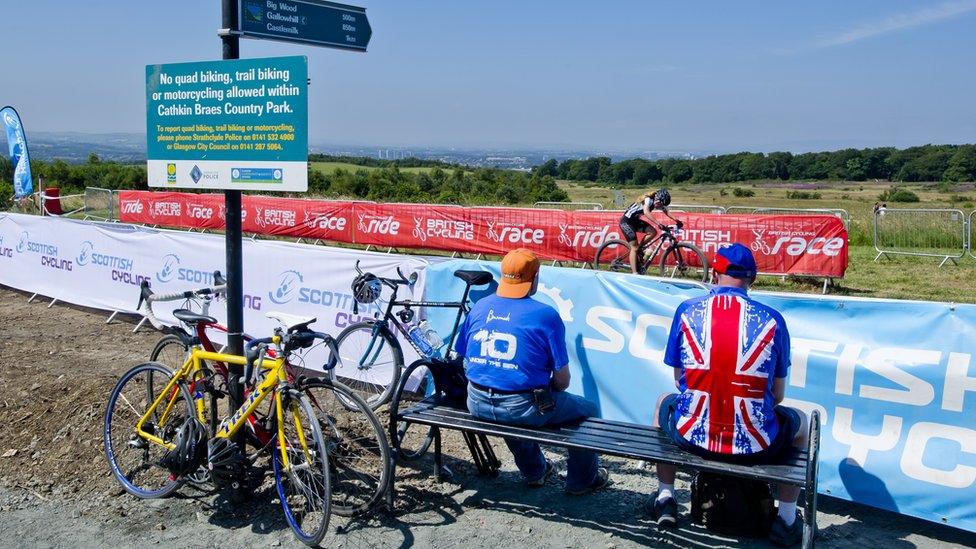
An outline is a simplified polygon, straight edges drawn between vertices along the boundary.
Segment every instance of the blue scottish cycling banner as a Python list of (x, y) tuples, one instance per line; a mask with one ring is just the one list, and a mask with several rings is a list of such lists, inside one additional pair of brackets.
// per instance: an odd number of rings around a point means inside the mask
[(0, 110), (0, 117), (6, 130), (6, 134), (10, 158), (14, 173), (13, 183), (15, 197), (27, 196), (33, 192), (32, 178), (25, 134), (20, 117), (13, 107), (7, 106)]
[[(941, 303), (757, 293), (755, 297), (783, 313), (792, 337), (792, 357), (786, 403), (805, 411), (820, 410), (823, 423), (819, 492), (976, 532), (976, 365), (972, 365), (976, 326), (976, 306)], [(658, 396), (675, 390), (671, 370), (663, 364), (663, 354), (674, 310), (681, 301), (706, 291), (690, 286), (683, 288), (649, 278), (544, 266), (536, 298), (555, 307), (565, 323), (573, 380), (570, 390), (597, 402), (605, 418), (650, 424)], [(498, 274), (498, 263), (456, 260), (428, 266), (425, 292), (429, 299), (450, 301), (459, 297), (464, 285), (452, 275), (455, 268), (482, 269)], [(450, 332), (451, 314), (431, 312), (431, 320), (442, 335)], [(474, 290), (474, 300), (495, 289)]]

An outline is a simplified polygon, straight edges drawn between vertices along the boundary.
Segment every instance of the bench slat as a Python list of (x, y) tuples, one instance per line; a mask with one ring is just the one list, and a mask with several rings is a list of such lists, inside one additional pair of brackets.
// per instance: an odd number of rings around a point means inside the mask
[[(542, 431), (556, 433), (571, 437), (583, 437), (587, 439), (595, 439), (591, 442), (599, 444), (602, 439), (608, 439), (607, 445), (629, 445), (635, 448), (641, 448), (651, 452), (658, 451), (671, 452), (680, 449), (663, 430), (653, 427), (615, 422), (597, 421), (597, 418), (589, 418), (579, 424), (553, 427), (547, 427)], [(479, 421), (465, 411), (444, 407), (425, 409), (424, 413), (431, 415), (440, 415), (461, 421)], [(805, 467), (807, 459), (805, 450), (797, 450), (780, 465)], [(615, 424), (616, 430), (604, 430), (604, 425)], [(490, 421), (480, 420), (491, 425), (498, 425)]]
[(566, 447), (584, 449), (620, 457), (650, 461), (670, 463), (677, 466), (722, 473), (771, 482), (779, 482), (801, 486), (805, 481), (805, 456), (796, 456), (785, 465), (762, 465), (746, 466), (706, 460), (682, 450), (661, 431), (654, 428), (591, 418), (576, 426), (537, 429), (501, 424), (475, 418), (465, 411), (426, 403), (422, 403), (399, 413), (401, 420), (440, 427), (474, 432), (495, 436), (501, 436)]
[[(655, 456), (679, 450), (678, 446), (662, 431), (653, 427), (636, 426), (632, 433), (624, 434), (604, 431), (585, 420), (579, 425), (546, 428), (544, 432), (567, 436), (566, 440), (608, 448), (626, 448), (639, 457), (650, 455)], [(426, 410), (422, 412), (429, 417), (441, 414), (452, 421), (478, 421), (467, 413), (460, 410), (438, 408), (433, 410)], [(806, 467), (806, 454), (798, 452), (780, 465), (788, 467)], [(497, 425), (489, 421), (481, 420), (490, 425)]]

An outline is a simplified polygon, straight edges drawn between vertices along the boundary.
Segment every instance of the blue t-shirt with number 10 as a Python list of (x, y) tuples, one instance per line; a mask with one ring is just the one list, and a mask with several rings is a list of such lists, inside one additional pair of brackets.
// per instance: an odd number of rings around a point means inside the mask
[(491, 295), (480, 300), (475, 304), (459, 331), (456, 347), (457, 354), (464, 356), (468, 380), (480, 385), (507, 391), (527, 390), (548, 386), (552, 373), (568, 364), (568, 355), (565, 342), (565, 326), (554, 308), (530, 298), (513, 299)]

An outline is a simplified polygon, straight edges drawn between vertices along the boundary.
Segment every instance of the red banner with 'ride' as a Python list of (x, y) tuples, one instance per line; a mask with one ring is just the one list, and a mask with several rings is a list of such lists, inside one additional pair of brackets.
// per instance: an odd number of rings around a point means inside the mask
[[(609, 240), (622, 238), (619, 227), (620, 211), (570, 211), (521, 208), (499, 208), (417, 204), (385, 204), (365, 202), (292, 199), (244, 195), (241, 218), (244, 232), (386, 247), (424, 249), (500, 255), (516, 247), (529, 248), (545, 259), (592, 263), (600, 246)], [(828, 215), (737, 215), (690, 213), (676, 213), (684, 227), (675, 233), (679, 239), (697, 245), (711, 261), (719, 247), (736, 241), (752, 248), (761, 273), (843, 277), (848, 263), (848, 234), (841, 219)], [(134, 191), (119, 192), (120, 221), (144, 224), (197, 229), (222, 229), (224, 224), (223, 196), (216, 194)]]

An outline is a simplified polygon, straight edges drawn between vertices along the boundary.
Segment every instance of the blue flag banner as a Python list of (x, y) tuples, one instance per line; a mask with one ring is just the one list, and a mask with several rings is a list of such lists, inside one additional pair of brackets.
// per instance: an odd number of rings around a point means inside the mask
[(32, 178), (25, 134), (19, 115), (13, 107), (7, 106), (0, 110), (0, 117), (5, 127), (10, 157), (14, 172), (13, 182), (15, 197), (25, 197), (33, 192)]
[[(786, 404), (808, 412), (819, 409), (823, 422), (819, 492), (976, 532), (976, 366), (971, 365), (976, 333), (976, 305), (754, 292), (754, 297), (783, 313), (792, 337), (792, 365), (789, 372)], [(671, 370), (662, 360), (671, 321), (679, 302), (707, 291), (690, 285), (682, 287), (645, 277), (543, 266), (537, 299), (555, 307), (564, 321), (573, 377), (570, 390), (597, 403), (604, 418), (650, 424), (659, 395), (676, 391)], [(452, 274), (457, 269), (488, 270), (498, 279), (498, 263), (457, 260), (430, 265), (426, 272), (426, 298), (439, 302), (459, 299), (465, 285)], [(429, 310), (430, 320), (446, 340), (453, 325), (452, 311)], [(494, 292), (494, 286), (473, 289), (474, 300)]]

